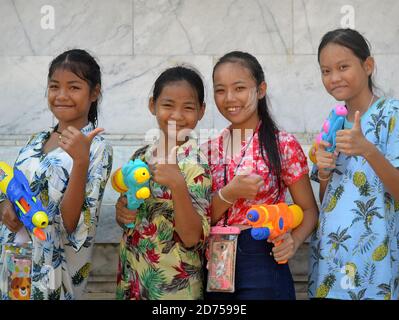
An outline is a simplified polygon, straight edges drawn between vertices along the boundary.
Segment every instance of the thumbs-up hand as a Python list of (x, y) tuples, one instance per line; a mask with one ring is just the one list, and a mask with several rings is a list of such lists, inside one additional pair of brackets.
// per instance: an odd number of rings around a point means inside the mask
[(350, 129), (341, 130), (337, 131), (336, 142), (336, 150), (345, 154), (349, 156), (363, 156), (367, 151), (371, 144), (365, 137), (362, 132), (360, 118), (360, 112), (356, 110), (355, 117), (353, 127)]
[(59, 137), (58, 145), (65, 151), (69, 154), (74, 161), (81, 160), (89, 160), (90, 146), (95, 136), (104, 131), (104, 128), (96, 128), (92, 131), (86, 136), (79, 130), (72, 126), (68, 126), (65, 130), (64, 129)]
[(253, 173), (248, 173), (244, 174), (242, 173), (235, 176), (227, 186), (227, 191), (229, 195), (231, 195), (229, 199), (236, 200), (242, 198), (251, 200), (255, 199), (262, 185), (264, 185), (264, 179), (260, 175)]
[(316, 164), (319, 170), (330, 172), (330, 170), (335, 168), (336, 166), (336, 161), (338, 152), (335, 150), (334, 152), (330, 152), (326, 151), (326, 148), (330, 147), (330, 143), (323, 140), (319, 142), (315, 155), (316, 159)]
[(175, 186), (186, 183), (184, 178), (177, 163), (177, 154), (178, 146), (174, 146), (169, 152), (166, 157), (162, 155), (158, 154), (152, 164), (148, 164), (151, 171), (153, 181), (159, 184), (167, 187), (172, 190), (173, 190)]

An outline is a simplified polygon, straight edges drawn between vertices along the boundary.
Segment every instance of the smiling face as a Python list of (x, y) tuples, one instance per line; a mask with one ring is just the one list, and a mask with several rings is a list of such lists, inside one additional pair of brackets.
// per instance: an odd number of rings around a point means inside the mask
[(259, 120), (257, 111), (258, 103), (258, 99), (263, 98), (266, 91), (266, 85), (263, 81), (258, 90), (255, 80), (250, 71), (239, 63), (226, 62), (218, 65), (214, 73), (213, 84), (214, 82), (214, 94), (215, 102), (220, 113), (228, 120), (232, 123), (232, 128), (255, 128)]
[(64, 130), (69, 124), (79, 129), (88, 124), (88, 116), (90, 108), (92, 102), (96, 101), (99, 93), (99, 87), (96, 87), (95, 90), (91, 90), (87, 82), (72, 72), (65, 69), (58, 69), (54, 71), (48, 83), (48, 102), (50, 110), (59, 121), (59, 130)]
[(373, 62), (371, 57), (368, 58), (363, 62), (354, 54), (352, 50), (344, 46), (333, 43), (329, 43), (320, 51), (320, 65), (322, 77), (322, 81), (328, 93), (332, 95), (337, 101), (344, 101), (348, 104), (352, 101), (368, 93), (370, 90), (368, 86), (368, 79), (373, 70)]
[[(172, 138), (177, 137), (195, 128), (199, 120), (203, 117), (205, 109), (205, 105), (201, 105), (199, 101), (197, 92), (194, 89), (187, 81), (181, 80), (168, 83), (164, 86), (161, 92), (155, 101), (151, 97), (149, 105), (149, 108), (152, 114), (155, 115), (160, 129), (166, 137)], [(178, 138), (177, 145), (180, 145), (185, 142)]]

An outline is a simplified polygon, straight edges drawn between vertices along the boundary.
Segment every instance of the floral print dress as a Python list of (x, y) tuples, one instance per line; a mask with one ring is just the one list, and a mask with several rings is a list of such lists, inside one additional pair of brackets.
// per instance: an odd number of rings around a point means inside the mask
[[(177, 163), (186, 181), (193, 207), (201, 218), (203, 231), (203, 237), (201, 242), (193, 248), (185, 248), (174, 229), (174, 215), (172, 195), (169, 189), (150, 180), (151, 195), (138, 209), (134, 228), (130, 229), (125, 228), (120, 245), (120, 251), (116, 295), (117, 299), (150, 300), (170, 300), (203, 299), (203, 251), (210, 228), (209, 212), (210, 208), (210, 194), (211, 182), (209, 169), (206, 160), (200, 151), (195, 140), (191, 138), (177, 149)], [(138, 150), (132, 158), (138, 158), (151, 164), (155, 144)]]
[[(366, 160), (360, 156), (347, 156), (339, 153), (331, 179), (326, 189), (321, 206), (318, 227), (311, 240), (309, 294), (310, 298), (355, 299), (399, 299), (399, 201), (394, 199)], [(377, 148), (394, 167), (399, 168), (399, 100), (388, 98), (379, 98), (361, 118), (362, 132)], [(317, 182), (317, 167), (313, 166), (311, 178)], [(344, 128), (351, 128), (351, 123), (346, 123)]]
[[(50, 299), (80, 299), (86, 286), (91, 266), (91, 258), (101, 202), (103, 197), (105, 186), (110, 174), (112, 166), (112, 148), (101, 136), (97, 136), (93, 139), (90, 149), (90, 163), (88, 172), (85, 197), (80, 218), (75, 231), (69, 235), (65, 230), (59, 206), (67, 186), (73, 163), (72, 158), (59, 147), (46, 154), (43, 151), (43, 146), (50, 137), (51, 131), (44, 131), (32, 136), (26, 146), (20, 150), (14, 166), (23, 172), (30, 183), (31, 190), (39, 198), (47, 212), (49, 219), (49, 225), (44, 230), (46, 234), (46, 241), (41, 241), (32, 236), (31, 299), (37, 300)], [(14, 243), (16, 239), (16, 234), (12, 232), (4, 225), (0, 225), (0, 244)], [(0, 295), (0, 299), (8, 299), (8, 293), (1, 289), (7, 287), (4, 274), (6, 265), (1, 263), (2, 259), (0, 257)], [(86, 135), (95, 128), (89, 124), (80, 131)], [(0, 256), (4, 256), (4, 246), (0, 246)], [(4, 200), (6, 195), (0, 194), (0, 200)]]

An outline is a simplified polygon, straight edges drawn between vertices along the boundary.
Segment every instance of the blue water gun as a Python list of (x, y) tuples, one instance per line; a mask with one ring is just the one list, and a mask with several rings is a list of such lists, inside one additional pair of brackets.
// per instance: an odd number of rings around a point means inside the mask
[[(128, 204), (127, 207), (130, 210), (134, 210), (140, 207), (144, 200), (145, 199), (149, 198), (150, 194), (149, 184), (150, 174), (148, 165), (139, 159), (129, 160), (129, 162), (118, 169), (114, 172), (111, 178), (111, 183), (114, 190), (118, 192), (126, 195)], [(129, 228), (134, 228), (134, 222), (125, 225)]]
[(0, 162), (0, 189), (2, 193), (6, 195), (9, 201), (14, 205), (15, 211), (19, 219), (31, 234), (32, 232), (39, 240), (46, 240), (46, 235), (42, 229), (46, 228), (48, 224), (48, 216), (42, 205), (41, 201), (36, 198), (30, 188), (28, 180), (22, 172), (16, 168), (13, 168), (4, 162)]
[(309, 157), (312, 162), (316, 163), (315, 155), (318, 145), (322, 140), (330, 143), (330, 146), (326, 148), (326, 152), (334, 152), (336, 145), (336, 133), (343, 128), (344, 122), (348, 112), (346, 107), (343, 105), (336, 105), (330, 114), (328, 118), (324, 121), (321, 132), (319, 134), (309, 152)]

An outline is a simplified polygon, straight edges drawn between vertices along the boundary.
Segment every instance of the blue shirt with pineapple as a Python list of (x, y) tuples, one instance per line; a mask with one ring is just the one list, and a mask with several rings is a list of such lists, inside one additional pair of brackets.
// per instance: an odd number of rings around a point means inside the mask
[[(347, 156), (341, 153), (337, 157), (336, 165), (322, 201), (318, 226), (311, 239), (310, 247), (309, 284), (309, 298), (354, 299), (399, 299), (399, 201), (394, 199), (366, 160), (360, 156)], [(391, 98), (379, 98), (361, 118), (361, 129), (366, 138), (371, 141), (394, 167), (399, 168), (399, 101)], [(314, 165), (310, 179), (317, 181), (317, 167)], [(343, 127), (350, 128), (354, 125), (346, 121)]]

